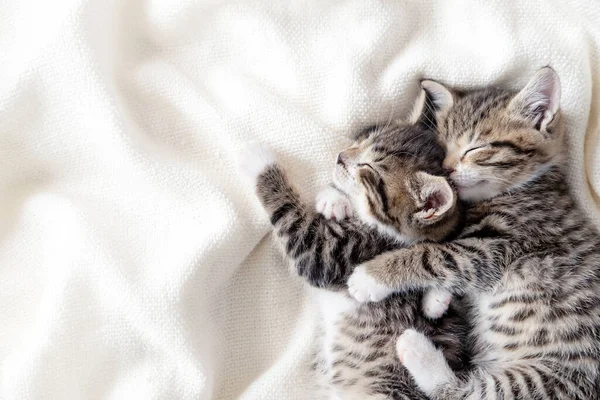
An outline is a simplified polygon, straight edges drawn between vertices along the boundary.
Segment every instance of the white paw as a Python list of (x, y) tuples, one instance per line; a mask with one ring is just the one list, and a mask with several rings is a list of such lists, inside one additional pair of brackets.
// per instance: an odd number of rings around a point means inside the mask
[(352, 206), (350, 201), (346, 196), (336, 189), (332, 187), (327, 187), (319, 192), (316, 197), (316, 210), (326, 218), (340, 221), (352, 216), (353, 212)]
[(449, 367), (442, 352), (436, 348), (429, 338), (413, 329), (408, 329), (397, 339), (396, 348), (399, 359), (407, 369), (419, 387), (425, 394), (430, 395), (436, 391), (439, 387), (449, 382), (455, 377), (452, 371)]
[(267, 146), (257, 143), (249, 143), (244, 145), (239, 152), (238, 159), (238, 165), (240, 172), (253, 182), (255, 182), (258, 177), (267, 167), (276, 163), (276, 157), (274, 152)]
[(423, 298), (423, 303), (422, 305), (424, 314), (427, 318), (432, 319), (437, 319), (443, 316), (447, 310), (451, 301), (452, 297), (451, 293), (445, 290), (437, 289), (429, 289), (425, 294)]
[(348, 283), (348, 288), (350, 295), (360, 302), (377, 302), (384, 299), (394, 292), (394, 290), (385, 285), (378, 282), (371, 276), (367, 272), (365, 266), (357, 266), (349, 278)]

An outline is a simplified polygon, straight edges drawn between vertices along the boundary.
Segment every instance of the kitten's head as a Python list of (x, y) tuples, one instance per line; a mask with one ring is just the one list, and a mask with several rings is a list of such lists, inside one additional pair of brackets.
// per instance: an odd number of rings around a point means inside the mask
[(381, 231), (404, 242), (427, 239), (432, 240), (441, 240), (455, 228), (459, 219), (459, 213), (456, 194), (444, 177), (441, 166), (444, 156), (444, 150), (436, 141), (435, 133), (418, 124), (395, 123), (368, 129), (359, 134), (353, 146), (339, 153), (333, 176), (337, 186), (348, 194), (355, 208), (358, 218), (367, 223), (375, 226)]
[(447, 153), (443, 165), (449, 177), (455, 185), (461, 198), (468, 201), (484, 200), (523, 187), (546, 171), (552, 166), (562, 162), (564, 151), (564, 142), (559, 110), (560, 84), (557, 74), (553, 69), (547, 67), (539, 70), (522, 90), (517, 92), (492, 88), (459, 94), (433, 81), (423, 81), (421, 98), (438, 105), (433, 111), (417, 104), (413, 119), (429, 125), (434, 122), (440, 140), (446, 148)]

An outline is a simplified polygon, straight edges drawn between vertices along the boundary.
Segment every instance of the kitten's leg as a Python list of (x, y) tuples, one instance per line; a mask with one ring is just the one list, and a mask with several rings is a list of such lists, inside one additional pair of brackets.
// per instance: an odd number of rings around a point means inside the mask
[(419, 387), (426, 395), (431, 396), (440, 388), (446, 385), (456, 384), (457, 379), (454, 373), (450, 368), (441, 350), (437, 349), (431, 341), (424, 335), (412, 329), (407, 329), (399, 338), (396, 345), (397, 354), (401, 361), (408, 370)]
[(381, 236), (368, 233), (359, 226), (354, 226), (351, 221), (339, 222), (325, 219), (323, 215), (316, 213), (302, 201), (281, 167), (276, 161), (274, 154), (264, 146), (253, 144), (246, 147), (241, 153), (239, 163), (243, 173), (250, 178), (256, 190), (256, 194), (267, 213), (274, 228), (274, 237), (291, 263), (292, 269), (312, 286), (337, 290), (343, 288), (352, 267), (358, 263), (357, 257), (363, 257), (360, 261), (374, 256), (377, 249), (381, 249), (386, 243), (381, 241)]
[(319, 192), (316, 197), (316, 210), (328, 219), (333, 219), (338, 221), (343, 220), (353, 215), (353, 210), (352, 205), (348, 197), (332, 186), (328, 186)]
[(432, 319), (437, 319), (443, 316), (448, 309), (450, 303), (452, 298), (452, 293), (446, 290), (442, 289), (433, 289), (433, 288), (426, 291), (424, 296), (422, 300), (422, 305), (424, 314), (427, 318)]
[(420, 389), (433, 400), (495, 400), (499, 399), (510, 400), (532, 399), (547, 400), (584, 400), (598, 398), (593, 379), (585, 365), (580, 370), (570, 370), (563, 364), (540, 359), (516, 360), (512, 363), (500, 362), (496, 365), (489, 365), (485, 368), (475, 368), (466, 380), (460, 380), (450, 368), (442, 352), (424, 335), (412, 329), (407, 329), (398, 339), (396, 348), (399, 359), (407, 369)]
[(382, 300), (392, 294), (395, 290), (394, 288), (380, 282), (370, 275), (368, 273), (365, 267), (359, 266), (354, 269), (348, 280), (348, 291), (354, 298), (360, 302), (377, 302)]
[(276, 161), (275, 155), (268, 147), (258, 144), (249, 144), (240, 152), (239, 161), (241, 172), (248, 177), (255, 187), (257, 195), (269, 217), (274, 229), (275, 235), (287, 256), (292, 262), (293, 268), (297, 274), (303, 277), (312, 285), (318, 287), (326, 287), (335, 283), (339, 285), (346, 272), (336, 264), (323, 256), (323, 243), (334, 241), (328, 236), (332, 233), (324, 229), (323, 222), (328, 222), (321, 215), (309, 212), (297, 193), (289, 183), (286, 174)]
[(356, 267), (348, 282), (349, 291), (358, 301), (377, 301), (394, 292), (412, 290), (420, 290), (433, 287), (444, 288), (450, 291), (463, 292), (468, 288), (481, 289), (485, 290), (496, 284), (502, 276), (503, 265), (508, 265), (512, 257), (519, 252), (521, 244), (510, 241), (504, 238), (498, 239), (463, 238), (445, 243), (417, 243), (409, 248), (396, 250), (384, 253)]

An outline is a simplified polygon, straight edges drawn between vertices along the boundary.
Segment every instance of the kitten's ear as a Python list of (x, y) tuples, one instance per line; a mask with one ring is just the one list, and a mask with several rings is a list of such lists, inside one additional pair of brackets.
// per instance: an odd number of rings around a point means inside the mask
[(530, 121), (535, 128), (542, 132), (546, 132), (550, 126), (556, 124), (560, 103), (561, 90), (559, 77), (556, 72), (550, 67), (544, 67), (536, 72), (535, 74), (525, 87), (519, 92), (511, 102), (509, 107), (520, 116)]
[(414, 214), (414, 218), (420, 222), (426, 224), (437, 222), (455, 207), (457, 199), (455, 193), (445, 178), (440, 176), (436, 176), (423, 172), (417, 172), (416, 177), (417, 182), (416, 187), (417, 204), (422, 204), (422, 207)]
[(435, 129), (437, 117), (444, 115), (450, 109), (454, 103), (454, 93), (440, 83), (430, 80), (424, 80), (420, 82), (421, 89), (418, 97), (413, 109), (409, 122), (412, 124), (420, 124), (431, 129)]

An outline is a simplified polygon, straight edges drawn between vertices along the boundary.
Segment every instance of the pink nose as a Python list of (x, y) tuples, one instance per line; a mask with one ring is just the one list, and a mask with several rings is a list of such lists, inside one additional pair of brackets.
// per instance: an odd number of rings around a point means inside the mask
[(454, 168), (450, 166), (445, 165), (442, 167), (444, 171), (445, 172), (448, 174), (452, 174), (450, 173), (454, 172)]

